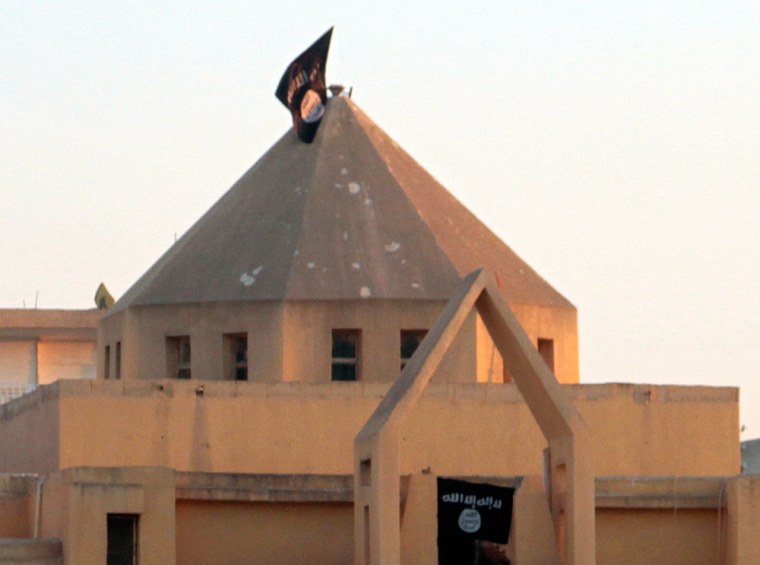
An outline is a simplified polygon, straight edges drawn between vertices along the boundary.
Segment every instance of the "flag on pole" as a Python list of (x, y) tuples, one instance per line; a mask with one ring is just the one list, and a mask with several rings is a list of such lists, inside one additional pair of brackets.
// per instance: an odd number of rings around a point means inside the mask
[(294, 128), (299, 139), (307, 144), (313, 140), (324, 113), (327, 97), (325, 75), (325, 69), (333, 28), (331, 28), (292, 62), (283, 75), (277, 88), (275, 95), (292, 113)]

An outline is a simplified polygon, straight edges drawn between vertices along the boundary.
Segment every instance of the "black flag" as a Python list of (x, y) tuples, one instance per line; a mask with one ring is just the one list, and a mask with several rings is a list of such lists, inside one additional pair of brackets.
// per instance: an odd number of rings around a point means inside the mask
[(299, 139), (308, 144), (313, 140), (325, 110), (325, 105), (327, 98), (325, 76), (326, 62), (333, 28), (330, 29), (293, 61), (283, 75), (275, 93), (276, 97), (291, 111), (294, 127)]
[(438, 478), (438, 534), (439, 564), (456, 565), (472, 562), (476, 543), (481, 540), (502, 544), (508, 543), (511, 524), (514, 488), (486, 484), (466, 482), (461, 480)]

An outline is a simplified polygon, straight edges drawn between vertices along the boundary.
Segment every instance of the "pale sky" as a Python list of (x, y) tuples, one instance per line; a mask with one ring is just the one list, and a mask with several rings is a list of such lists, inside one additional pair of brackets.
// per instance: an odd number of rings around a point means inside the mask
[(223, 2), (141, 2), (0, 0), (0, 265), (0, 307), (81, 308), (93, 306), (94, 291), (103, 280), (117, 298), (290, 127), (290, 116), (272, 94), (288, 62), (333, 24), (335, 28), (327, 70), (328, 81), (354, 87), (353, 99), (367, 114), (544, 277), (579, 308), (582, 381), (741, 386), (743, 440), (760, 434), (760, 1), (741, 1), (457, 2)]

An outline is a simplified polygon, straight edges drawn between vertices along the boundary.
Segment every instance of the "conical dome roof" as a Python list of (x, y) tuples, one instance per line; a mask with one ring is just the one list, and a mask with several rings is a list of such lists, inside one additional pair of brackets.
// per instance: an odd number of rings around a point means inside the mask
[(303, 144), (289, 131), (118, 301), (112, 311), (135, 305), (271, 300), (449, 299), (463, 275), (483, 265), (492, 271), (509, 301), (566, 307), (571, 304), (548, 284), (394, 142), (345, 96), (332, 98), (313, 144)]

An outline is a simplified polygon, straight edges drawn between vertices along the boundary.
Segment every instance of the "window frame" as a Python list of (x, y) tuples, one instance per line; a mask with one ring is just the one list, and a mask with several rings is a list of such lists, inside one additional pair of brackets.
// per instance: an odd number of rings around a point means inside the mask
[[(179, 380), (188, 380), (192, 378), (192, 358), (191, 339), (190, 335), (166, 336), (167, 366), (167, 377)], [(183, 359), (183, 353), (187, 352), (187, 360)]]
[(122, 352), (121, 341), (117, 341), (115, 344), (114, 367), (114, 379), (119, 380), (121, 379), (121, 368)]
[[(400, 369), (402, 371), (416, 351), (429, 330), (425, 329), (401, 329), (399, 333), (399, 347)], [(406, 342), (405, 337), (416, 339), (416, 344), (413, 350), (409, 356), (404, 356), (404, 346)]]
[[(336, 382), (349, 382), (360, 381), (362, 377), (362, 330), (354, 328), (334, 328), (331, 333), (331, 381)], [(336, 356), (336, 348), (338, 339), (353, 345), (354, 351), (354, 356)], [(353, 373), (353, 378), (349, 378), (351, 373)]]
[[(121, 565), (125, 563), (132, 565), (137, 565), (139, 561), (139, 551), (140, 515), (128, 513), (107, 513), (106, 518), (106, 561), (107, 565)], [(119, 554), (116, 548), (112, 545), (116, 538), (115, 525), (118, 523), (129, 523), (132, 536), (130, 555), (131, 559)]]
[(555, 369), (555, 344), (554, 339), (539, 337), (537, 339), (537, 343), (536, 347), (538, 351), (545, 363), (552, 372), (553, 373)]
[[(248, 358), (248, 335), (245, 331), (223, 334), (224, 352), (224, 362), (223, 367), (225, 380), (240, 381), (248, 381), (250, 378), (250, 370)], [(242, 361), (238, 359), (239, 345), (243, 339), (245, 343), (244, 358)], [(244, 378), (240, 378), (240, 369), (244, 370)]]

